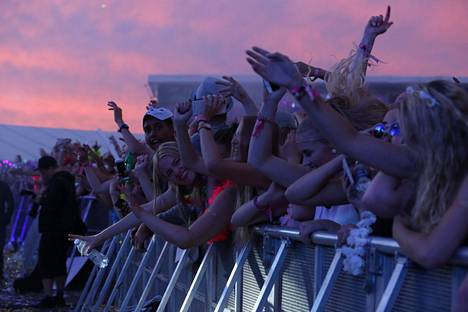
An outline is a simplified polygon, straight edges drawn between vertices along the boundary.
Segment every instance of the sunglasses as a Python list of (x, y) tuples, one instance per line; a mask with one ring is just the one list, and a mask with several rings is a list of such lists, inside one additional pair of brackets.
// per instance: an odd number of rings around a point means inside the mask
[(392, 123), (389, 128), (388, 125), (384, 123), (380, 123), (375, 126), (372, 131), (372, 135), (377, 138), (381, 138), (387, 135), (392, 137), (401, 135), (400, 134), (400, 128), (399, 124), (397, 122), (393, 123)]

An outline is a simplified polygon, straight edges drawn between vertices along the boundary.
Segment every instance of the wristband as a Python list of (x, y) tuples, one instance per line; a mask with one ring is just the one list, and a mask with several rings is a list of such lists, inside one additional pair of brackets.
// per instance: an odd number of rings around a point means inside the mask
[(254, 137), (258, 137), (263, 129), (265, 125), (265, 122), (270, 122), (268, 123), (276, 124), (275, 120), (263, 117), (264, 116), (258, 115), (257, 117), (257, 121), (254, 128), (252, 135)]
[(128, 125), (124, 123), (124, 124), (121, 125), (117, 131), (120, 133), (123, 129), (125, 129), (129, 130), (129, 126)]
[(315, 89), (311, 88), (313, 87), (309, 84), (302, 85), (297, 87), (293, 87), (289, 89), (289, 90), (296, 100), (300, 100), (301, 99), (306, 95), (308, 95), (313, 101), (316, 97), (320, 97), (320, 95)]
[(200, 121), (198, 124), (198, 131), (202, 130), (200, 129), (205, 129), (211, 131), (212, 127), (210, 124), (205, 121), (201, 120)]

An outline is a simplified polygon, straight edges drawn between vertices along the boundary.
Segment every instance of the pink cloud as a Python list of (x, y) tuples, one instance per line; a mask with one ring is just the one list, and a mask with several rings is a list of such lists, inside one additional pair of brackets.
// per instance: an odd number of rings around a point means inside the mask
[[(114, 129), (111, 115), (104, 107), (109, 98), (124, 104), (126, 117), (137, 130), (147, 97), (143, 86), (148, 74), (252, 74), (243, 52), (254, 44), (286, 53), (293, 59), (308, 61), (326, 68), (348, 54), (353, 45), (358, 43), (365, 24), (371, 15), (384, 14), (385, 3), (368, 0), (353, 1), (339, 0), (323, 2), (300, 0), (231, 1), (199, 0), (90, 1), (51, 0), (46, 3), (31, 1), (1, 2), (0, 7), (0, 84), (3, 90), (0, 99), (0, 122), (41, 126)], [(370, 74), (387, 75), (468, 75), (466, 52), (468, 48), (468, 21), (465, 17), (468, 5), (465, 0), (434, 1), (415, 2), (396, 0), (392, 3), (392, 18), (395, 23), (389, 31), (376, 42), (374, 53), (387, 63), (371, 69)]]

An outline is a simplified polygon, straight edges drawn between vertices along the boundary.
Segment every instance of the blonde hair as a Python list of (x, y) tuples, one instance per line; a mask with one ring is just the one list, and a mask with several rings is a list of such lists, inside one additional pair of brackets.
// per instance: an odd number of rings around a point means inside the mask
[(354, 50), (352, 50), (347, 58), (345, 58), (340, 61), (331, 68), (330, 72), (327, 72), (324, 78), (325, 82), (326, 88), (331, 97), (344, 97), (349, 99), (351, 107), (352, 106), (359, 102), (362, 96), (369, 95), (365, 87), (365, 73), (369, 58), (359, 54)]
[(418, 167), (417, 186), (417, 197), (411, 213), (411, 223), (414, 229), (426, 233), (430, 232), (438, 223), (449, 208), (455, 197), (462, 180), (467, 171), (468, 165), (468, 94), (459, 86), (452, 82), (439, 80), (430, 82), (414, 88), (408, 88), (407, 94), (401, 98), (400, 107), (400, 120), (402, 128), (403, 138), (408, 146), (414, 153)]
[[(168, 156), (180, 159), (180, 155), (176, 141), (170, 141), (161, 144), (158, 148), (154, 154), (153, 159), (153, 175), (154, 191), (155, 197), (162, 195), (162, 189), (160, 180), (158, 172), (159, 170), (159, 163), (162, 158)], [(194, 186), (190, 195), (192, 198), (192, 204), (201, 203), (204, 201), (201, 188), (198, 186)], [(175, 184), (176, 197), (179, 202), (184, 202), (185, 200), (183, 197), (181, 186)]]

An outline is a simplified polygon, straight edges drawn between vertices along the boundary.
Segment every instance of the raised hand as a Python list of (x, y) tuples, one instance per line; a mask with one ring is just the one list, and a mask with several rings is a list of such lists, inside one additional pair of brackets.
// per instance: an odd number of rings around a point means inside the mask
[(253, 47), (252, 50), (249, 50), (245, 53), (248, 55), (247, 60), (255, 72), (265, 79), (278, 85), (290, 88), (302, 85), (303, 81), (301, 73), (298, 70), (295, 64), (286, 56), (279, 53), (275, 53), (273, 54), (267, 51), (257, 47)]
[(112, 101), (107, 102), (108, 110), (110, 110), (114, 112), (114, 120), (119, 127), (124, 124), (122, 113), (122, 109), (114, 102)]
[(203, 98), (205, 103), (204, 112), (203, 116), (209, 121), (215, 116), (217, 115), (221, 108), (225, 103), (225, 97), (222, 95), (208, 95)]
[(138, 155), (136, 165), (133, 171), (137, 174), (145, 172), (149, 164), (149, 158), (148, 154)]
[(246, 91), (241, 84), (232, 77), (230, 76), (222, 76), (223, 80), (218, 81), (215, 83), (224, 87), (224, 88), (220, 90), (220, 93), (224, 95), (225, 96), (231, 96), (241, 102), (247, 99), (248, 95)]
[(366, 26), (365, 30), (365, 34), (369, 36), (373, 36), (375, 37), (386, 32), (391, 26), (394, 22), (390, 22), (391, 7), (387, 5), (387, 9), (386, 13), (385, 18), (381, 15), (377, 16), (372, 16)]
[(190, 119), (193, 113), (192, 110), (192, 105), (191, 101), (187, 101), (180, 103), (176, 104), (176, 108), (174, 114), (174, 120), (175, 124), (180, 125), (187, 125), (188, 120)]

